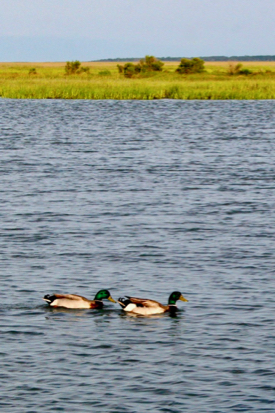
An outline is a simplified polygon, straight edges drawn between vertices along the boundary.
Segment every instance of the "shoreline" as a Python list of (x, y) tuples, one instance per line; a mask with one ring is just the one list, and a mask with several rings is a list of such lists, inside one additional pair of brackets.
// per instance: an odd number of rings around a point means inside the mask
[(117, 72), (117, 62), (83, 62), (83, 67), (89, 67), (88, 72), (72, 75), (65, 75), (65, 62), (54, 62), (0, 63), (0, 98), (21, 99), (49, 99), (130, 100), (174, 99), (185, 100), (275, 100), (275, 62), (242, 62), (244, 68), (250, 71), (250, 75), (228, 75), (228, 67), (235, 62), (205, 62), (205, 72), (191, 75), (181, 75), (174, 72), (179, 62), (165, 62), (163, 71), (127, 79)]

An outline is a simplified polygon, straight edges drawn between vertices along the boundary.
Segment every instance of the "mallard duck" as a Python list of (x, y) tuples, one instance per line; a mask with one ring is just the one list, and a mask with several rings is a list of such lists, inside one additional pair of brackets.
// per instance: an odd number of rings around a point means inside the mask
[(119, 298), (118, 303), (120, 304), (124, 311), (129, 312), (136, 314), (143, 315), (151, 315), (164, 313), (169, 311), (173, 313), (177, 310), (176, 301), (181, 300), (187, 302), (188, 300), (178, 291), (174, 291), (169, 297), (168, 301), (168, 305), (164, 305), (156, 301), (149, 299), (145, 299), (133, 297), (126, 296), (126, 298)]
[(116, 302), (111, 296), (109, 290), (101, 290), (95, 295), (94, 300), (90, 300), (84, 297), (78, 295), (72, 294), (54, 294), (52, 295), (48, 294), (44, 296), (43, 300), (45, 300), (50, 306), (55, 307), (61, 307), (73, 309), (102, 309), (103, 305), (102, 299), (108, 299), (112, 302)]

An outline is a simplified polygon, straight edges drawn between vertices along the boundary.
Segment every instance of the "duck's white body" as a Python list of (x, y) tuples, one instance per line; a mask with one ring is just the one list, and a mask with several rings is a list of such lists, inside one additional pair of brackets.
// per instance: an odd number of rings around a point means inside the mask
[(44, 296), (43, 300), (47, 302), (50, 306), (55, 307), (62, 307), (70, 309), (99, 309), (103, 308), (103, 304), (102, 299), (107, 299), (113, 302), (116, 302), (111, 296), (108, 290), (100, 290), (95, 296), (94, 300), (90, 300), (82, 296), (74, 294), (54, 294), (52, 295), (48, 294)]
[(50, 306), (55, 307), (63, 307), (71, 309), (87, 309), (91, 308), (91, 305), (92, 301), (87, 299), (84, 297), (73, 294), (65, 294), (63, 295), (55, 294), (56, 298), (55, 300), (51, 302), (47, 301), (48, 300), (44, 298), (44, 300), (48, 302)]
[(139, 298), (126, 296), (126, 298), (119, 298), (118, 303), (120, 304), (124, 311), (131, 313), (140, 315), (145, 316), (160, 314), (167, 312), (173, 313), (177, 311), (176, 300), (189, 301), (182, 296), (182, 294), (178, 291), (174, 291), (170, 296), (167, 305), (164, 305), (155, 300)]
[[(143, 306), (138, 305), (133, 302), (131, 302), (123, 308), (124, 311), (146, 316), (151, 315), (157, 314), (161, 314), (167, 311), (167, 309), (162, 307), (163, 306), (159, 303), (155, 302), (151, 300), (143, 300)], [(131, 300), (133, 299), (131, 296)]]

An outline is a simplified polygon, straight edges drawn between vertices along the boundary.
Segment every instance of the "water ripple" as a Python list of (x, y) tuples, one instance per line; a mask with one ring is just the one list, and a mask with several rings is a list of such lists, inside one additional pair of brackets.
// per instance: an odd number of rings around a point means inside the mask
[[(4, 395), (0, 407), (5, 413), (38, 412), (136, 412), (145, 411), (179, 413), (274, 412), (274, 308), (275, 304), (274, 263), (274, 167), (275, 105), (273, 101), (184, 102), (180, 101), (17, 101), (0, 99), (1, 151), (0, 211), (1, 217), (0, 245), (1, 257), (1, 388)], [(114, 299), (124, 295), (138, 295), (152, 298), (165, 303), (172, 290), (180, 290), (190, 302), (180, 304), (177, 316), (166, 314), (147, 318), (132, 316), (123, 312), (118, 305), (107, 302), (103, 310), (73, 310), (49, 308), (41, 301), (44, 294), (54, 292), (76, 293), (92, 298), (100, 288), (109, 288)]]

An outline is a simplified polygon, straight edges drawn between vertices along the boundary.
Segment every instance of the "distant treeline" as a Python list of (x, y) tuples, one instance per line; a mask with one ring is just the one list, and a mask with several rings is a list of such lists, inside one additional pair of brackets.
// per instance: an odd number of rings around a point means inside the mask
[(205, 61), (275, 61), (275, 55), (259, 55), (251, 56), (248, 55), (244, 56), (229, 56), (231, 57), (223, 56), (216, 56), (204, 57), (200, 57)]
[[(210, 62), (213, 61), (213, 62), (224, 61), (275, 61), (275, 55), (261, 55), (251, 56), (245, 55), (247, 56), (229, 56), (231, 57), (225, 56), (204, 56), (200, 57), (202, 60)], [(96, 61), (103, 62), (137, 62), (141, 59), (139, 58), (135, 57), (131, 57), (127, 58), (104, 59), (102, 59)], [(183, 58), (181, 57), (159, 57), (158, 59), (162, 61), (179, 61)]]

